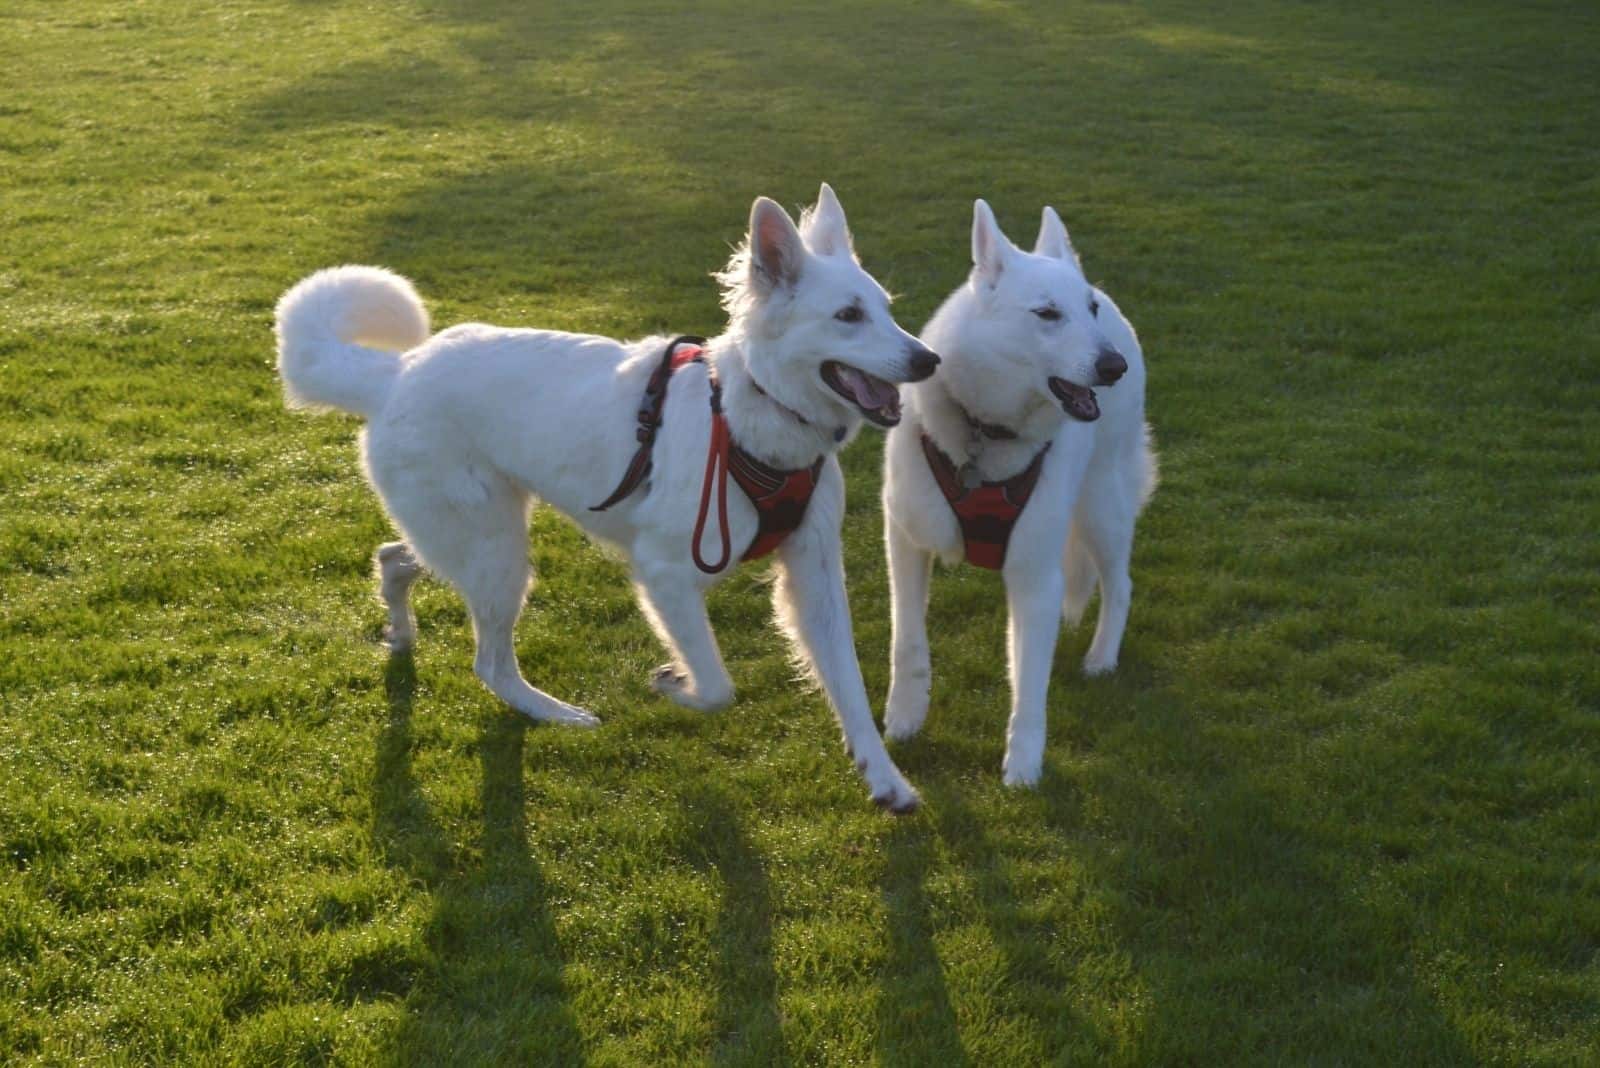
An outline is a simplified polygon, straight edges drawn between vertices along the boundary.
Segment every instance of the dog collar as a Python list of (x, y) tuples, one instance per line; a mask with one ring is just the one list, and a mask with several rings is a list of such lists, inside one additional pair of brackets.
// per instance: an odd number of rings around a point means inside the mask
[(952, 403), (962, 414), (970, 430), (983, 437), (993, 440), (1015, 440), (1018, 436), (1017, 432), (1003, 425), (988, 423), (977, 418), (952, 398)]
[(972, 434), (993, 440), (1015, 440), (1018, 436), (1016, 431), (1004, 425), (985, 422), (972, 414), (953, 394), (947, 387), (942, 387), (940, 391), (948, 402), (961, 416)]

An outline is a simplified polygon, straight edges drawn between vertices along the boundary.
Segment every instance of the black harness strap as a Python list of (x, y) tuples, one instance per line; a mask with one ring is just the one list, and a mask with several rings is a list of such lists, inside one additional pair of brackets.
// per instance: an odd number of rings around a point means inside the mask
[[(657, 366), (648, 382), (637, 416), (638, 425), (636, 435), (639, 445), (620, 482), (607, 499), (589, 510), (604, 512), (627, 497), (647, 478), (653, 467), (652, 451), (656, 434), (660, 426), (668, 385), (675, 369), (674, 355), (679, 346), (694, 346), (697, 352), (681, 362), (704, 362), (699, 350), (703, 349), (706, 338), (682, 334), (667, 345)], [(720, 390), (714, 385), (713, 407), (719, 407)]]

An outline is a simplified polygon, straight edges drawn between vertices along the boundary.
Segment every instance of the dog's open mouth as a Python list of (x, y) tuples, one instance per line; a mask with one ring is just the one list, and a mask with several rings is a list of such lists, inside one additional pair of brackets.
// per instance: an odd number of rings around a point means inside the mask
[(1052, 394), (1060, 400), (1064, 411), (1078, 420), (1088, 422), (1097, 420), (1101, 414), (1094, 391), (1090, 387), (1079, 385), (1059, 377), (1051, 376), (1047, 381)]
[(824, 382), (837, 393), (856, 406), (868, 421), (882, 427), (892, 427), (898, 424), (901, 418), (900, 396), (895, 385), (846, 364), (831, 360), (823, 363), (820, 373)]

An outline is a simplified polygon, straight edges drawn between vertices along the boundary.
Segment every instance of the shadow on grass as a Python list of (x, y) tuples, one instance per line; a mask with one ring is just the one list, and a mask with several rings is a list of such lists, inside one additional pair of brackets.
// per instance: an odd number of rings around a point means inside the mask
[[(1110, 166), (1121, 184), (1151, 182), (1164, 195), (1231, 182), (1259, 183), (1258, 161), (1281, 159), (1357, 177), (1355, 162), (1327, 158), (1324, 124), (1360, 121), (1379, 135), (1413, 134), (1436, 118), (1435, 102), (1405, 104), (1348, 91), (1351, 81), (1473, 91), (1452, 69), (1428, 72), (1398, 66), (1411, 46), (1374, 40), (1362, 12), (1325, 14), (1311, 27), (1292, 17), (1251, 22), (1177, 2), (1127, 11), (1085, 8), (1066, 17), (1049, 5), (861, 5), (828, 12), (829, 32), (819, 33), (814, 9), (666, 8), (618, 20), (589, 3), (441, 3), (425, 4), (426, 17), (450, 47), (452, 63), (403, 51), (320, 70), (251, 101), (234, 131), (247, 142), (325, 126), (359, 124), (408, 131), (486, 119), (523, 128), (516, 163), (579, 162), (598, 170), (637, 169), (643, 160), (665, 164), (664, 181), (711, 195), (805, 182), (790, 194), (809, 195), (818, 176), (844, 183), (894, 173), (892, 186), (880, 186), (886, 209), (925, 200), (966, 208), (974, 192), (1076, 188)], [(1328, 56), (1313, 78), (1278, 56), (1284, 48), (1319, 48), (1323, 35), (1357, 38), (1368, 51), (1357, 59)], [(1042, 115), (1068, 120), (1044, 131)]]
[(392, 656), (385, 679), (391, 717), (378, 741), (375, 761), (376, 833), (391, 862), (433, 890), (435, 907), (427, 939), (434, 966), (408, 999), (409, 1016), (392, 1043), (398, 1059), (411, 1064), (461, 1063), (463, 1059), (496, 1064), (576, 1064), (584, 1061), (581, 1042), (561, 974), (565, 960), (556, 934), (546, 883), (528, 848), (522, 766), (525, 724), (510, 714), (493, 717), (481, 737), (481, 862), (474, 871), (453, 871), (450, 848), (411, 771), (411, 717), (416, 681), (410, 654)]
[(761, 855), (744, 834), (735, 806), (717, 788), (700, 786), (685, 796), (682, 804), (689, 822), (688, 846), (690, 857), (698, 866), (715, 870), (724, 887), (713, 938), (716, 954), (713, 975), (717, 995), (716, 1042), (712, 1055), (713, 1063), (779, 1065), (791, 1062), (783, 1037), (778, 1000), (778, 983), (772, 955), (773, 923), (772, 891)]
[(896, 1007), (895, 1018), (908, 1048), (903, 1051), (886, 1049), (887, 1058), (898, 1063), (966, 1062), (932, 939), (938, 920), (931, 914), (925, 886), (937, 839), (971, 882), (975, 898), (982, 903), (983, 921), (1000, 955), (1004, 981), (991, 995), (1011, 1014), (1027, 1017), (1051, 1057), (1104, 1059), (1111, 1051), (1110, 1038), (1072, 1002), (1073, 984), (1063, 970), (1063, 944), (1050, 913), (1038, 907), (1014, 886), (1007, 870), (1028, 857), (1016, 855), (991, 837), (980, 815), (965, 801), (971, 782), (951, 787), (935, 779), (922, 786), (933, 828), (911, 825), (891, 837), (885, 891), (890, 913), (890, 979), (885, 996), (897, 988), (911, 994), (909, 1005)]
[(925, 886), (934, 851), (933, 835), (923, 820), (898, 822), (890, 836), (882, 891), (887, 923), (887, 958), (879, 990), (877, 1040), (885, 1063), (893, 1065), (938, 1065), (960, 1068), (971, 1063), (962, 1046), (957, 1021), (933, 939), (934, 925)]
[(422, 796), (411, 767), (412, 732), (411, 724), (416, 686), (415, 664), (410, 652), (392, 654), (385, 669), (384, 684), (390, 716), (378, 738), (374, 760), (374, 834), (391, 865), (402, 869), (430, 889), (437, 887), (448, 869), (450, 860), (443, 833)]
[[(1046, 1056), (1069, 1064), (1131, 1059), (1144, 1063), (1305, 1063), (1329, 1056), (1340, 1062), (1449, 1065), (1477, 1063), (1466, 1041), (1414, 976), (1415, 937), (1392, 916), (1370, 908), (1338, 876), (1352, 858), (1289, 825), (1281, 807), (1240, 776), (1202, 773), (1227, 761), (1186, 730), (1162, 737), (1158, 755), (1144, 736), (1137, 754), (1121, 755), (1114, 743), (1089, 773), (1069, 773), (1050, 763), (1038, 791), (975, 804), (971, 783), (924, 772), (921, 782), (934, 830), (908, 824), (891, 836), (884, 890), (890, 913), (890, 959), (883, 986), (886, 998), (917, 990), (880, 1029), (880, 1047), (890, 1063), (931, 1063), (959, 1058), (961, 1045), (932, 939), (942, 921), (931, 912), (925, 890), (935, 839), (973, 889), (971, 900), (1003, 962), (1004, 983), (991, 991), (1010, 1017), (1029, 1017)], [(1042, 885), (1058, 855), (1076, 869), (1076, 886)], [(1035, 827), (996, 822), (997, 811), (1006, 821), (1037, 820), (1052, 856), (1038, 856)], [(923, 755), (940, 752), (939, 763), (957, 750), (924, 741)]]

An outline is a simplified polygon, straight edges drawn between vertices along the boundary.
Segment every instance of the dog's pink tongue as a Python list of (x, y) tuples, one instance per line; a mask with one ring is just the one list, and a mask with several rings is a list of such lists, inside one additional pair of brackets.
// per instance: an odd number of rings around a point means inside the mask
[(840, 377), (851, 390), (859, 404), (866, 409), (876, 409), (891, 405), (898, 401), (898, 393), (894, 386), (886, 382), (844, 365), (840, 370)]

